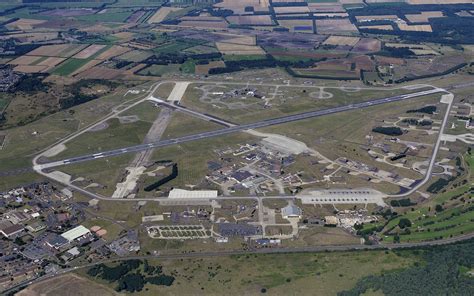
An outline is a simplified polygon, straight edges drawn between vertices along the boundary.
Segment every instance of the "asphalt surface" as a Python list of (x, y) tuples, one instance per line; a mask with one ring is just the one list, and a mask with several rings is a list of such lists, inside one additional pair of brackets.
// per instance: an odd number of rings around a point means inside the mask
[(230, 127), (223, 129), (195, 134), (172, 139), (143, 144), (117, 149), (91, 154), (75, 157), (53, 162), (37, 165), (35, 169), (38, 170), (93, 160), (103, 158), (121, 155), (127, 153), (135, 153), (153, 148), (157, 148), (189, 142), (204, 139), (221, 136), (246, 130), (256, 129), (281, 124), (312, 118), (348, 111), (366, 108), (379, 105), (406, 100), (418, 97), (446, 91), (436, 88), (435, 89), (390, 97), (384, 98), (332, 108), (307, 112), (253, 123)]

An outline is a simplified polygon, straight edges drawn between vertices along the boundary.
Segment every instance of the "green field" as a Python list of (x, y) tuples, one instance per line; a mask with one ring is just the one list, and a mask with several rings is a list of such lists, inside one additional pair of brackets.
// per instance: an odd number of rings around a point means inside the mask
[(82, 59), (70, 58), (60, 64), (51, 71), (51, 74), (63, 76), (67, 76), (73, 73), (102, 53), (109, 49), (112, 45), (107, 45), (96, 53), (94, 54), (90, 57), (86, 59)]
[(66, 144), (67, 149), (65, 151), (54, 157), (54, 159), (60, 159), (85, 154), (94, 153), (111, 149), (125, 147), (133, 145), (141, 144), (146, 134), (151, 126), (151, 123), (139, 120), (131, 123), (120, 123), (119, 119), (114, 118), (107, 121), (108, 127), (103, 130), (86, 132)]
[(157, 76), (163, 76), (167, 74), (178, 73), (179, 71), (180, 65), (178, 64), (172, 64), (168, 65), (152, 65), (143, 69), (139, 72), (140, 75)]
[[(334, 295), (338, 292), (352, 288), (361, 279), (369, 275), (378, 275), (408, 267), (419, 260), (408, 252), (398, 255), (393, 252), (375, 251), (371, 252), (358, 252), (303, 254), (255, 255), (246, 255), (226, 257), (194, 259), (168, 260), (149, 260), (149, 264), (162, 266), (164, 274), (174, 274), (175, 282), (169, 287), (146, 284), (143, 290), (135, 294), (139, 295), (220, 295), (224, 290), (230, 295), (255, 295), (265, 293), (272, 295)], [(116, 283), (109, 283), (99, 279), (94, 280), (115, 289)], [(80, 270), (79, 274), (87, 277), (86, 270)]]
[[(204, 84), (191, 84), (188, 88), (183, 100), (182, 104), (194, 110), (214, 115), (227, 120), (239, 123), (247, 123), (313, 110), (317, 110), (346, 105), (353, 103), (367, 101), (373, 99), (387, 97), (399, 94), (414, 92), (401, 89), (373, 90), (369, 89), (365, 89), (357, 91), (344, 91), (339, 89), (325, 88), (324, 91), (330, 93), (333, 97), (326, 99), (318, 99), (319, 88), (290, 87), (284, 86), (279, 87), (277, 96), (270, 101), (271, 107), (269, 108), (265, 107), (263, 99), (249, 98), (242, 100), (238, 98), (228, 99), (222, 102), (210, 104), (200, 100), (203, 94), (203, 92), (195, 87), (206, 85)], [(248, 87), (255, 87), (263, 96), (272, 97), (275, 91), (275, 87), (249, 85)], [(224, 92), (244, 88), (244, 86), (226, 85), (222, 83), (221, 87), (211, 91), (220, 91)], [(239, 108), (228, 108), (226, 104), (231, 102), (243, 102), (246, 106)]]

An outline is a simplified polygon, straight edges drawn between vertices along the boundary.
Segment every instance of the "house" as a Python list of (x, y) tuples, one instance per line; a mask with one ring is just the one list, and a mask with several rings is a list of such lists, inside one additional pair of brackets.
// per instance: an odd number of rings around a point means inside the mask
[(6, 214), (6, 218), (14, 224), (18, 224), (26, 221), (30, 219), (30, 217), (28, 214), (20, 212), (11, 212)]
[(46, 228), (46, 225), (44, 223), (40, 222), (35, 222), (31, 224), (26, 226), (26, 229), (31, 232), (36, 233), (34, 232), (38, 232)]
[(23, 226), (16, 224), (12, 224), (14, 225), (8, 226), (6, 228), (0, 229), (0, 233), (5, 237), (9, 239), (10, 239), (18, 237), (19, 234), (23, 232), (24, 228)]
[(233, 179), (240, 183), (244, 181), (253, 176), (250, 172), (246, 171), (238, 171), (234, 173), (231, 176)]
[(68, 245), (69, 243), (69, 241), (63, 237), (59, 235), (55, 234), (53, 234), (48, 237), (47, 237), (45, 241), (46, 245), (57, 250), (62, 248)]

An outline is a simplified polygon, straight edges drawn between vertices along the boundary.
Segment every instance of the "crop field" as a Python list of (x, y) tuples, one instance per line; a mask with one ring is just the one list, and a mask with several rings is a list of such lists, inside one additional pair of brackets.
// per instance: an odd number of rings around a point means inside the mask
[(265, 52), (262, 48), (258, 46), (254, 46), (237, 44), (220, 42), (216, 42), (216, 46), (218, 49), (222, 54), (231, 55), (263, 55), (266, 53)]
[(98, 55), (96, 58), (100, 60), (107, 60), (113, 57), (116, 57), (121, 55), (131, 50), (130, 48), (114, 45), (112, 47)]
[(80, 59), (87, 59), (89, 58), (105, 47), (105, 45), (91, 45), (89, 46), (73, 56), (73, 58)]
[(195, 73), (200, 75), (204, 75), (209, 73), (209, 70), (213, 68), (225, 67), (225, 65), (223, 61), (212, 61), (207, 64), (203, 65), (196, 65), (195, 68)]
[(128, 52), (127, 52), (117, 57), (120, 58), (118, 59), (135, 62), (140, 62), (148, 58), (153, 55), (151, 52), (144, 51), (138, 50), (133, 50)]
[(226, 18), (229, 22), (229, 23), (237, 25), (249, 25), (256, 26), (266, 25), (270, 25), (274, 24), (270, 16), (266, 15), (250, 15), (246, 16), (230, 16)]
[(78, 44), (62, 44), (60, 45), (45, 45), (38, 48), (28, 53), (28, 55), (39, 56), (62, 57), (67, 58), (72, 56), (78, 52), (86, 47), (88, 45)]
[(330, 45), (336, 45), (334, 46), (340, 45), (344, 45), (353, 46), (357, 44), (358, 41), (359, 43), (360, 38), (356, 37), (338, 36), (333, 35), (326, 39), (323, 44)]
[(149, 18), (148, 23), (152, 24), (153, 23), (159, 23), (165, 20), (168, 15), (172, 12), (181, 10), (181, 8), (175, 7), (161, 7), (153, 16)]
[(319, 20), (320, 19), (316, 20), (316, 26), (318, 34), (340, 34), (357, 33), (357, 28), (351, 23), (349, 19), (325, 19)]
[(289, 29), (292, 32), (305, 32), (312, 33), (313, 31), (313, 21), (311, 20), (277, 20), (281, 27), (282, 26)]
[(367, 26), (359, 26), (360, 29), (369, 29), (386, 30), (391, 31), (393, 30), (393, 26), (391, 25), (369, 25)]
[(436, 18), (443, 17), (443, 12), (439, 11), (423, 11), (418, 14), (406, 14), (405, 16), (409, 21), (413, 23), (428, 22), (430, 18)]
[(8, 24), (7, 27), (9, 28), (23, 30), (30, 30), (34, 28), (34, 27), (38, 25), (47, 22), (44, 20), (30, 19), (26, 19), (22, 18)]
[(408, 31), (425, 32), (433, 32), (431, 25), (415, 25), (401, 24), (397, 24), (400, 30), (404, 31)]

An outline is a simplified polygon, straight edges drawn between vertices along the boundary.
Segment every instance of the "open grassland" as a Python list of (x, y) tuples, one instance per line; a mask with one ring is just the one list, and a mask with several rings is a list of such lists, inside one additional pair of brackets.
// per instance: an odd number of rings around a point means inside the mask
[(94, 295), (111, 296), (120, 295), (112, 289), (96, 283), (83, 277), (80, 277), (74, 274), (67, 274), (35, 284), (16, 294), (17, 296), (63, 296), (70, 295), (85, 296)]
[(167, 127), (163, 135), (162, 139), (170, 139), (192, 134), (224, 128), (224, 127), (214, 123), (193, 117), (189, 115), (179, 112), (173, 112), (172, 118)]
[(69, 157), (76, 156), (83, 154), (95, 153), (106, 150), (134, 145), (141, 144), (146, 134), (151, 126), (151, 123), (139, 120), (135, 122), (127, 123), (122, 123), (116, 118), (112, 118), (106, 122), (107, 127), (103, 130), (86, 132), (73, 140), (67, 143), (66, 144), (67, 149), (63, 152), (57, 155), (54, 159), (61, 159)]
[(76, 181), (72, 183), (76, 185), (85, 188), (90, 191), (105, 196), (111, 196), (116, 188), (116, 184), (121, 181), (126, 168), (134, 157), (134, 154), (125, 154), (120, 156), (104, 159), (100, 159), (89, 162), (75, 164), (62, 167), (59, 170), (71, 176), (73, 181), (79, 178), (84, 178), (84, 181)]
[[(123, 94), (127, 90), (120, 88), (114, 93), (75, 107), (69, 110), (64, 110), (38, 120), (27, 125), (9, 129), (6, 133), (8, 136), (8, 142), (5, 146), (0, 155), (0, 171), (4, 171), (31, 166), (31, 159), (42, 150), (68, 135), (94, 122), (100, 118), (110, 113), (110, 111), (124, 100)], [(132, 100), (141, 95), (130, 95), (125, 99)], [(149, 86), (149, 84), (144, 84), (144, 88)]]
[(274, 99), (269, 100), (269, 106), (265, 106), (265, 100), (252, 97), (243, 98), (237, 97), (229, 99), (220, 99), (218, 95), (212, 95), (213, 92), (227, 92), (244, 88), (242, 86), (220, 85), (210, 90), (212, 102), (203, 99), (204, 92), (196, 87), (202, 87), (202, 84), (191, 84), (188, 88), (186, 93), (181, 103), (191, 109), (216, 116), (237, 123), (246, 123), (313, 110), (319, 110), (359, 102), (367, 101), (373, 99), (388, 97), (399, 94), (408, 93), (413, 92), (401, 89), (391, 90), (368, 90), (346, 91), (339, 89), (325, 88), (323, 91), (318, 88), (300, 88), (283, 86), (276, 90), (275, 87), (265, 87), (248, 85), (248, 87), (255, 87), (259, 93), (267, 98), (272, 98), (275, 93)]
[[(146, 285), (144, 289), (136, 295), (220, 295), (225, 290), (227, 294), (259, 295), (263, 292), (269, 295), (333, 295), (339, 291), (349, 289), (355, 285), (359, 279), (372, 274), (377, 275), (393, 270), (408, 267), (419, 260), (406, 251), (403, 255), (397, 255), (392, 252), (372, 251), (374, 252), (358, 252), (307, 254), (251, 255), (212, 258), (172, 260), (149, 260), (149, 264), (163, 266), (163, 273), (175, 275), (175, 282), (169, 287)], [(80, 274), (85, 276), (85, 271), (81, 269)], [(107, 284), (100, 279), (100, 283)]]

